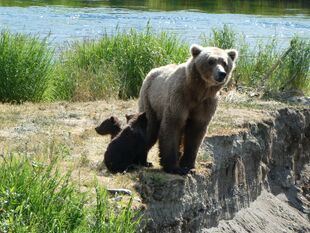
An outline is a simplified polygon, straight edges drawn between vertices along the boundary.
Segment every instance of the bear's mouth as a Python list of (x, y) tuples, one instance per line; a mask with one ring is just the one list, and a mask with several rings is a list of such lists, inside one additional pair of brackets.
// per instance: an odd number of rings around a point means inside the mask
[(215, 86), (219, 86), (224, 84), (226, 81), (226, 77), (222, 78), (220, 78), (220, 79), (216, 77), (212, 77), (212, 79), (211, 84)]

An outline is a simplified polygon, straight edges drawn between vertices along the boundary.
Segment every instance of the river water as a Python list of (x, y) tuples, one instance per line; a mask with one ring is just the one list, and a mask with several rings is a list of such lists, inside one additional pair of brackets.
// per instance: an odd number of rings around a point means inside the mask
[[(9, 29), (10, 31), (36, 35), (43, 37), (49, 35), (49, 40), (52, 45), (58, 46), (62, 46), (68, 42), (85, 39), (93, 39), (98, 38), (106, 33), (113, 34), (117, 26), (121, 30), (126, 30), (130, 28), (134, 28), (138, 30), (143, 30), (149, 21), (153, 28), (157, 31), (164, 30), (176, 35), (186, 42), (191, 43), (199, 43), (201, 34), (209, 35), (212, 28), (220, 28), (225, 24), (231, 26), (236, 32), (243, 33), (248, 41), (251, 45), (255, 44), (257, 40), (261, 40), (265, 41), (272, 36), (276, 36), (282, 45), (286, 45), (293, 35), (297, 35), (303, 38), (310, 39), (310, 6), (304, 4), (299, 8), (284, 8), (278, 9), (276, 5), (272, 12), (269, 8), (257, 10), (253, 9), (252, 14), (250, 9), (244, 10), (244, 6), (238, 11), (219, 6), (215, 9), (206, 8), (205, 5), (191, 6), (192, 5), (169, 7), (169, 11), (165, 8), (145, 6), (145, 2), (139, 5), (136, 1), (124, 1), (127, 3), (112, 5), (102, 5), (103, 1), (26, 1), (28, 4), (22, 1), (0, 1), (0, 29)], [(73, 6), (69, 4), (60, 5), (60, 3), (77, 3)]]

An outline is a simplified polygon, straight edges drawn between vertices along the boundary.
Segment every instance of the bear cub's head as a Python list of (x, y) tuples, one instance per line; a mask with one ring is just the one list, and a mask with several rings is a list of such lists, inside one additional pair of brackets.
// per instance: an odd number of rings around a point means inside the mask
[(120, 132), (121, 128), (121, 124), (120, 120), (116, 117), (115, 116), (111, 116), (111, 117), (104, 120), (99, 126), (95, 128), (96, 132), (101, 135), (114, 134)]
[(210, 86), (219, 86), (223, 85), (229, 81), (232, 72), (235, 66), (235, 62), (238, 56), (237, 50), (233, 49), (229, 49), (225, 50), (215, 47), (203, 47), (199, 45), (192, 45), (190, 49), (192, 57), (190, 61), (190, 65), (192, 65), (194, 69), (198, 72), (200, 77)]

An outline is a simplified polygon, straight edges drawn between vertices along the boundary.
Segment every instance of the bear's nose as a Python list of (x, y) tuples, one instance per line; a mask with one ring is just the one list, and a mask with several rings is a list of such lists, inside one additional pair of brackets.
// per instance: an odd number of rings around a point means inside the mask
[(225, 79), (226, 75), (226, 72), (220, 71), (218, 74), (218, 80), (216, 81), (221, 82)]

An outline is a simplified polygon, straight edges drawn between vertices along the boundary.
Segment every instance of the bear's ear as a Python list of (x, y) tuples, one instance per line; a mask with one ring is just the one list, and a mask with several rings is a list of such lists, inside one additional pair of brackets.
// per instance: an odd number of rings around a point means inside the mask
[(231, 61), (234, 61), (238, 58), (238, 54), (237, 50), (233, 49), (227, 49), (229, 50), (225, 50), (230, 58), (233, 60)]
[(145, 121), (146, 122), (147, 121), (146, 112), (143, 112), (139, 114), (138, 119), (140, 121)]
[(190, 49), (190, 51), (193, 57), (195, 57), (200, 54), (203, 48), (199, 45), (195, 44), (193, 44)]
[(115, 117), (113, 115), (112, 117), (111, 115), (110, 120), (112, 123), (116, 121)]
[(133, 114), (125, 114), (126, 119), (127, 123), (136, 115)]

